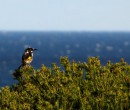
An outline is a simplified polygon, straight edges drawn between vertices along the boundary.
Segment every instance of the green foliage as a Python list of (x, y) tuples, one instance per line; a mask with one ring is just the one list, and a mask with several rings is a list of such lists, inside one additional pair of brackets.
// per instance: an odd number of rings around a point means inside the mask
[(70, 110), (74, 109), (79, 110), (126, 110), (130, 109), (130, 66), (122, 58), (120, 62), (114, 64), (109, 61), (105, 66), (101, 66), (99, 58), (95, 57), (88, 58), (88, 61), (83, 63), (73, 61), (69, 61), (67, 57), (61, 57), (60, 62), (61, 66), (57, 66), (56, 63), (52, 64), (52, 68), (48, 68), (42, 65), (40, 69), (36, 70), (29, 66), (25, 66), (22, 68), (15, 71), (14, 75), (18, 82), (18, 83), (9, 87), (5, 87), (1, 88), (0, 93), (0, 109), (3, 110), (52, 110)]

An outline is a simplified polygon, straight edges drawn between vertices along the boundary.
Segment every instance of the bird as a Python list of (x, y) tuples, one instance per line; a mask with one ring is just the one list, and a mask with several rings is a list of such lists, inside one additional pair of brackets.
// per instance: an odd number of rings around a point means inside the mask
[(26, 48), (25, 51), (22, 56), (22, 66), (28, 65), (32, 63), (31, 62), (33, 61), (33, 55), (34, 51), (38, 50), (33, 48), (32, 48), (28, 47), (30, 48)]
[(26, 48), (25, 51), (22, 56), (22, 63), (18, 68), (18, 70), (17, 68), (13, 74), (14, 78), (17, 79), (18, 79), (22, 76), (20, 70), (21, 69), (25, 66), (28, 65), (30, 65), (33, 60), (33, 54), (35, 50), (36, 50), (38, 49), (30, 48)]

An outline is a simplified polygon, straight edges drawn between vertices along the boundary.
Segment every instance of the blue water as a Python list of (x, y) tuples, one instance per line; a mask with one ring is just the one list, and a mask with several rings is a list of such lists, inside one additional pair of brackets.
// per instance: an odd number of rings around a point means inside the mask
[(13, 84), (15, 82), (12, 75), (13, 71), (18, 68), (21, 63), (21, 58), (24, 51), (28, 46), (39, 49), (38, 50), (38, 51), (34, 53), (34, 62), (33, 60), (32, 65), (35, 69), (40, 68), (41, 64), (43, 64), (51, 68), (51, 64), (55, 61), (58, 65), (60, 56), (68, 56), (70, 60), (73, 59), (77, 61), (87, 61), (88, 56), (100, 56), (101, 63), (104, 65), (106, 64), (108, 60), (110, 60), (114, 63), (115, 62), (120, 61), (121, 58), (125, 58), (125, 59), (129, 64), (130, 62), (130, 32), (0, 32), (0, 87)]

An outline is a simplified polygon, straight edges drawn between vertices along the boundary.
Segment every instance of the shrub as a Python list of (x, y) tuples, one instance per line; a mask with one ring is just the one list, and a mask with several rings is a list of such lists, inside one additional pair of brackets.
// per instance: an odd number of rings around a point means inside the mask
[(79, 110), (119, 110), (130, 109), (130, 67), (122, 58), (120, 62), (114, 64), (109, 61), (105, 66), (101, 66), (99, 58), (95, 57), (88, 58), (88, 62), (81, 62), (69, 61), (67, 57), (60, 57), (60, 66), (57, 66), (54, 62), (51, 69), (42, 65), (40, 69), (36, 70), (32, 67), (27, 65), (22, 68), (15, 71), (13, 75), (18, 81), (18, 83), (10, 87), (6, 86), (1, 88), (0, 93), (0, 109), (3, 110), (42, 110), (46, 109), (65, 110), (69, 110), (74, 109)]

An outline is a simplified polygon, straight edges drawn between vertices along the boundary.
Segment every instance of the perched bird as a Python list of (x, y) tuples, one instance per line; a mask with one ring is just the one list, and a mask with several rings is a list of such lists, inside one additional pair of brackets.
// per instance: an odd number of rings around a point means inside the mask
[(33, 60), (33, 52), (38, 49), (31, 48), (27, 48), (24, 53), (22, 57), (22, 66), (24, 66), (30, 64)]
[(18, 78), (21, 77), (21, 73), (20, 70), (23, 66), (28, 65), (33, 61), (33, 52), (38, 49), (31, 48), (27, 48), (23, 54), (22, 57), (22, 63), (18, 68), (18, 70), (17, 68), (13, 74), (13, 75), (16, 79), (20, 79)]

